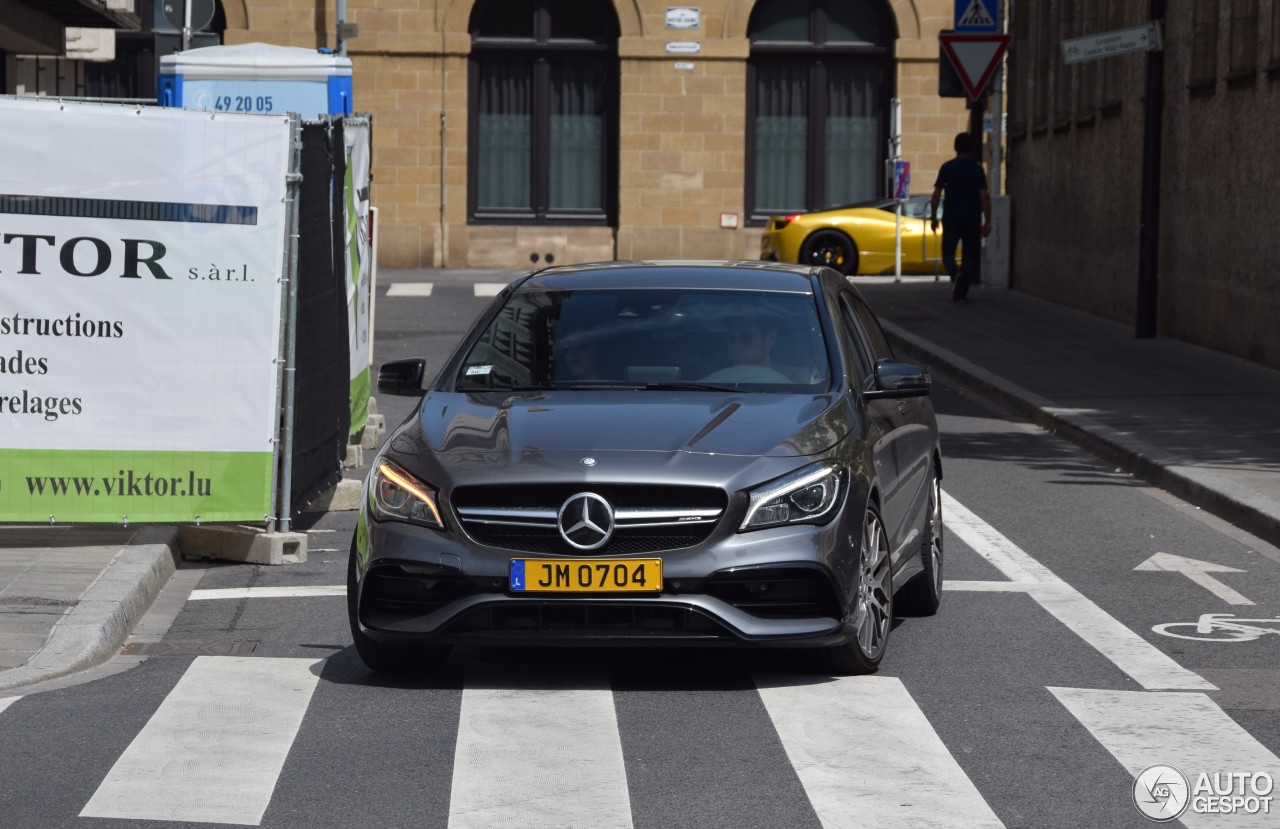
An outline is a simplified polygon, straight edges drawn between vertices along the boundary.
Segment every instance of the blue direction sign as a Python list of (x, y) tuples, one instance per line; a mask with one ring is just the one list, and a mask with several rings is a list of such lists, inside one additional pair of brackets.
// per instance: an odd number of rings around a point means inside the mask
[(955, 0), (954, 30), (958, 32), (973, 33), (995, 33), (999, 32), (1000, 8), (1000, 0)]
[(894, 193), (893, 198), (898, 199), (905, 199), (909, 197), (910, 181), (910, 165), (908, 161), (902, 160), (894, 160)]

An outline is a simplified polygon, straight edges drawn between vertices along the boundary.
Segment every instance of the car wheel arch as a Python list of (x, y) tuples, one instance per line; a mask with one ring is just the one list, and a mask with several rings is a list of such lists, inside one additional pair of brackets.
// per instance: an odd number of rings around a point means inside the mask
[[(831, 223), (816, 228), (806, 235), (798, 247), (797, 260), (804, 264), (823, 264), (836, 270), (846, 276), (856, 274), (858, 270), (858, 264), (861, 254), (856, 240), (850, 232), (848, 227), (841, 224)], [(845, 254), (848, 261), (838, 267), (833, 263), (815, 263), (806, 261), (811, 254), (810, 245), (824, 236), (837, 237), (840, 245), (846, 247)], [(834, 242), (827, 245), (831, 246)]]

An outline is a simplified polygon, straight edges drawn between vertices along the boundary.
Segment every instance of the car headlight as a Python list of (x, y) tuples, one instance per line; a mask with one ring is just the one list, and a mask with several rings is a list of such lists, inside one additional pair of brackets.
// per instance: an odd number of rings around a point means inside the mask
[(374, 516), (381, 520), (388, 519), (399, 520), (443, 530), (443, 523), (437, 502), (438, 496), (437, 491), (400, 467), (388, 461), (380, 461), (371, 474), (369, 489), (369, 506)]
[(841, 486), (842, 466), (834, 460), (826, 460), (802, 468), (749, 491), (750, 501), (746, 516), (738, 531), (746, 531), (797, 523), (820, 523), (830, 516), (839, 497)]

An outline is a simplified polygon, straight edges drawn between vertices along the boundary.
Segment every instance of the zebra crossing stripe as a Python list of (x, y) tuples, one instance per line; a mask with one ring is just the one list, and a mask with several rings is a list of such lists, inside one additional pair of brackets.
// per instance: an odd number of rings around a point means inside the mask
[(22, 698), (21, 696), (0, 698), (0, 712), (2, 712), (15, 702)]
[(943, 514), (945, 527), (977, 553), (985, 558), (1012, 581), (1026, 585), (1026, 592), (1046, 610), (1146, 689), (1175, 690), (1217, 690), (1216, 686), (1197, 674), (1185, 668), (1117, 620), (948, 494), (943, 496)]
[(323, 660), (279, 658), (198, 656), (138, 735), (123, 753), (79, 815), (85, 817), (259, 825), (274, 791), (276, 782), (318, 682), (318, 667)]
[[(1201, 772), (1226, 775), (1232, 773), (1269, 773), (1273, 781), (1280, 778), (1280, 760), (1204, 693), (1093, 690), (1049, 687), (1050, 691), (1135, 778), (1145, 769), (1156, 764), (1171, 765), (1188, 777), (1193, 788)], [(1187, 827), (1226, 826), (1248, 829), (1277, 826), (1277, 815), (1268, 813), (1249, 814), (1241, 809), (1231, 814), (1198, 814), (1190, 809), (1179, 818)]]
[(192, 590), (188, 598), (194, 600), (241, 599), (258, 598), (292, 598), (345, 596), (346, 588), (342, 585), (319, 585), (317, 586), (298, 586), (227, 588), (217, 588)]
[(824, 828), (891, 826), (896, 827), (1004, 827), (941, 740), (900, 680), (892, 677), (855, 677), (771, 676), (756, 676), (757, 687), (786, 752)]
[[(434, 283), (392, 283), (387, 290), (386, 297), (432, 297), (434, 289)], [(473, 295), (478, 298), (484, 298), (496, 296), (508, 283), (474, 283), (472, 287)]]
[(448, 829), (489, 829), (493, 827), (519, 827), (523, 829), (561, 829), (565, 827), (591, 827), (595, 829), (629, 829), (632, 825), (629, 792), (613, 697), (606, 671), (592, 667), (483, 665), (468, 665), (456, 744)]
[(431, 297), (433, 290), (433, 283), (391, 283), (385, 297)]

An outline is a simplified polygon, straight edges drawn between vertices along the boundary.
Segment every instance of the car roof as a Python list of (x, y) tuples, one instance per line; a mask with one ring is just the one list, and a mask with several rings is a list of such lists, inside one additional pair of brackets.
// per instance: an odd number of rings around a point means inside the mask
[(523, 289), (643, 288), (725, 288), (803, 293), (812, 293), (810, 277), (818, 268), (783, 263), (747, 260), (621, 260), (550, 267), (533, 273), (519, 287)]
[[(862, 209), (871, 209), (894, 212), (896, 200), (892, 198), (878, 198), (806, 211), (796, 211), (794, 215), (813, 215)], [(905, 198), (903, 202), (914, 202), (927, 201), (932, 197), (927, 194), (914, 194)]]

